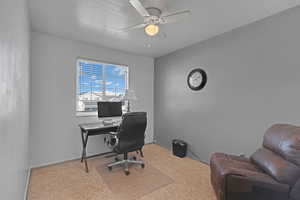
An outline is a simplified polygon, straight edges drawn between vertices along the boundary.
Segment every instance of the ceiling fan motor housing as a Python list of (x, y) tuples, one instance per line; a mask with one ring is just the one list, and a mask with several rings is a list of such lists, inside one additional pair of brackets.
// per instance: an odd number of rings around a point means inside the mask
[(129, 2), (136, 11), (142, 16), (145, 22), (123, 29), (127, 31), (139, 28), (144, 28), (146, 34), (150, 36), (154, 36), (158, 34), (160, 29), (160, 25), (174, 22), (179, 21), (179, 17), (180, 18), (187, 15), (191, 12), (188, 10), (181, 11), (170, 13), (167, 14), (169, 15), (163, 15), (162, 17), (162, 11), (157, 7), (161, 7), (159, 6), (154, 6), (152, 5), (148, 7), (146, 7), (142, 4), (140, 0), (129, 0)]
[(146, 8), (146, 9), (151, 16), (153, 16), (160, 17), (162, 13), (162, 12), (159, 8), (153, 7), (150, 7)]
[(154, 7), (148, 7), (150, 8), (146, 8), (146, 9), (150, 15), (150, 16), (145, 19), (145, 23), (148, 24), (156, 24), (156, 25), (161, 23), (163, 21), (161, 21), (162, 19), (160, 17), (162, 13), (163, 12), (159, 9)]

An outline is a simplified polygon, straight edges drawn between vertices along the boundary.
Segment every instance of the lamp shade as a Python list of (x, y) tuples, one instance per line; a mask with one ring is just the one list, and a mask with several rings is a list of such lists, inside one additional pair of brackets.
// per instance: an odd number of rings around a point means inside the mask
[(123, 98), (123, 100), (137, 100), (137, 98), (135, 94), (134, 90), (126, 90), (125, 94)]
[(159, 26), (158, 26), (155, 24), (150, 24), (146, 26), (144, 30), (145, 30), (146, 34), (150, 36), (154, 36), (158, 34), (159, 32)]

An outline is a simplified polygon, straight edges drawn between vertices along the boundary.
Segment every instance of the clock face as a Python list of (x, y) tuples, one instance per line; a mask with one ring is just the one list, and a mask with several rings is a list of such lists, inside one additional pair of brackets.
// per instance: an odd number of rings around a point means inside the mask
[(193, 87), (199, 87), (201, 85), (202, 81), (202, 76), (200, 72), (197, 72), (193, 73), (189, 79), (190, 85)]
[(204, 70), (197, 68), (199, 69), (195, 69), (190, 72), (187, 79), (188, 85), (192, 90), (198, 90), (202, 89), (205, 85), (207, 81), (207, 76)]

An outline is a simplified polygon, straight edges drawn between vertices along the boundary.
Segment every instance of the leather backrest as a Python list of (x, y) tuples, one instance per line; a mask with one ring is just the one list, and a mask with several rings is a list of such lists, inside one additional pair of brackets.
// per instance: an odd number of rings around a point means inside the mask
[(275, 124), (268, 129), (264, 135), (263, 148), (258, 150), (251, 156), (251, 160), (261, 168), (268, 174), (278, 181), (282, 183), (288, 184), (292, 187), (300, 178), (300, 127), (295, 126), (287, 124)]
[(146, 125), (147, 127), (147, 116), (146, 112), (130, 112), (132, 113), (127, 113), (122, 116), (122, 121), (118, 131), (117, 137), (119, 138), (119, 143), (117, 147), (117, 150), (122, 153), (123, 152), (128, 152), (136, 150), (141, 148), (144, 144)]
[(256, 151), (251, 157), (252, 162), (253, 162), (263, 170), (269, 175), (279, 182), (282, 183), (289, 184), (287, 185), (293, 186), (298, 180), (300, 176), (300, 167), (296, 165), (291, 162), (287, 161), (277, 154), (265, 148), (261, 148)]
[(286, 160), (291, 162), (299, 166), (300, 166), (300, 127), (295, 126), (287, 124), (276, 124), (269, 128), (266, 132), (264, 136), (264, 140), (263, 145), (265, 148), (269, 149), (275, 153), (279, 154), (281, 156)]

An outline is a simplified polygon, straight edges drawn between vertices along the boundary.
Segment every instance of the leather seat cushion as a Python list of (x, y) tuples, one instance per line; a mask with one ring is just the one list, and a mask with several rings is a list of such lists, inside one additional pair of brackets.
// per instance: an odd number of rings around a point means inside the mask
[(271, 151), (265, 148), (260, 148), (262, 149), (258, 149), (251, 157), (251, 160), (269, 175), (271, 176), (278, 181), (278, 182), (287, 184), (291, 186), (296, 183), (297, 180), (300, 176), (300, 168), (296, 165), (283, 159), (283, 158), (277, 155)]
[(285, 159), (299, 166), (300, 166), (300, 127), (295, 126), (287, 124), (276, 124), (269, 128), (266, 132), (264, 138), (263, 146), (282, 156)]

